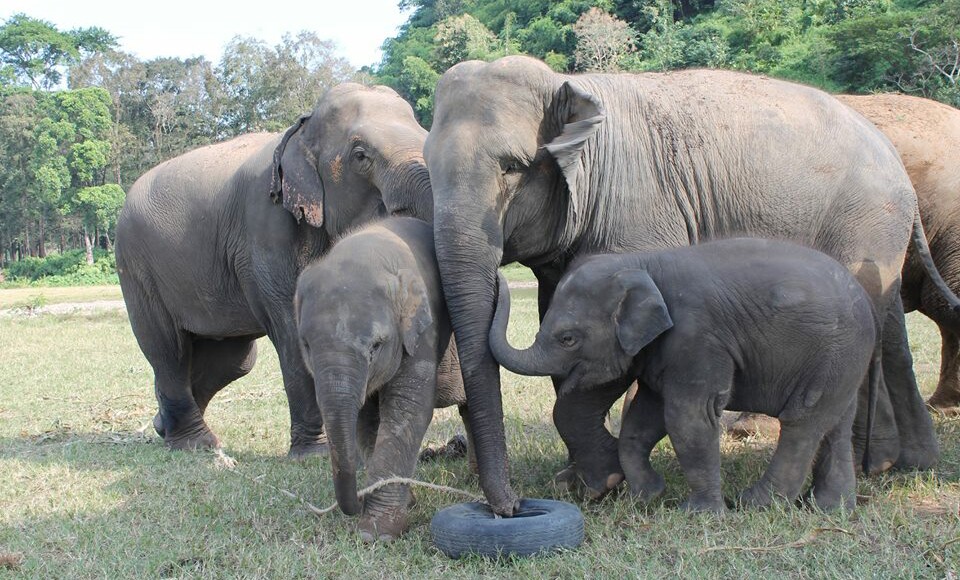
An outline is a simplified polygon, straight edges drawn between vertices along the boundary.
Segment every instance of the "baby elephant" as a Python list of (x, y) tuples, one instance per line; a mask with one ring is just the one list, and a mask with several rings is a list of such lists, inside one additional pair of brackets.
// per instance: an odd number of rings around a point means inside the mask
[[(784, 242), (754, 239), (733, 239), (657, 252), (592, 256), (569, 270), (557, 288), (533, 345), (524, 351), (514, 350), (505, 339), (510, 295), (501, 279), (499, 304), (490, 335), (492, 353), (505, 368), (525, 375), (550, 375), (562, 379), (554, 415), (556, 426), (580, 464), (599, 439), (577, 421), (605, 412), (635, 377), (640, 390), (626, 415), (619, 439), (619, 459), (632, 493), (648, 501), (664, 491), (664, 478), (651, 467), (649, 456), (655, 444), (668, 434), (692, 493), (681, 507), (697, 511), (724, 511), (720, 474), (720, 420), (723, 409), (751, 411), (778, 417), (782, 426), (778, 446), (763, 477), (739, 496), (742, 506), (766, 506), (777, 496), (796, 499), (813, 462), (813, 500), (821, 509), (855, 506), (855, 477), (851, 436), (859, 388), (869, 373), (874, 394), (879, 362), (876, 323), (869, 296), (847, 270), (825, 254)], [(616, 465), (605, 479), (614, 485), (623, 479)]]
[(297, 283), (295, 308), (304, 360), (312, 375), (329, 443), (336, 498), (341, 511), (352, 516), (362, 512), (359, 528), (365, 542), (394, 540), (406, 529), (408, 505), (412, 499), (408, 486), (393, 484), (380, 488), (360, 502), (357, 492), (358, 443), (364, 454), (368, 484), (394, 476), (412, 477), (419, 447), (432, 417), (433, 409), (458, 404), (465, 418), (465, 395), (434, 254), (432, 226), (413, 218), (392, 218), (369, 225), (339, 241), (324, 258), (305, 268)]

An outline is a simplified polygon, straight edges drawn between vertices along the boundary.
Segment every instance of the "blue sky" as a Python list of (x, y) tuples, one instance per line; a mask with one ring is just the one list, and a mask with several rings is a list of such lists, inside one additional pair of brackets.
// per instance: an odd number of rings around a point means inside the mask
[(95, 0), (0, 0), (0, 20), (5, 21), (12, 15), (20, 12), (52, 23), (60, 30), (97, 26), (104, 28), (119, 38), (120, 48), (144, 61), (162, 56), (184, 58), (202, 55), (215, 64), (219, 62), (224, 47), (234, 36), (255, 37), (275, 46), (285, 33), (295, 34), (303, 30), (314, 32), (322, 39), (334, 40), (341, 54), (357, 67), (380, 62), (380, 45), (387, 38), (393, 36), (409, 15), (400, 13), (397, 0), (268, 0), (264, 1), (236, 0), (229, 2), (210, 0), (152, 0), (148, 2)]

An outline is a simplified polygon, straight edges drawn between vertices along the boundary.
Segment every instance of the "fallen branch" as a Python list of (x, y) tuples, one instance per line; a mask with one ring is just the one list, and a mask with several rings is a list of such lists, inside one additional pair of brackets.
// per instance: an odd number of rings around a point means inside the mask
[(807, 536), (793, 542), (771, 546), (759, 546), (755, 547), (741, 546), (716, 546), (702, 549), (697, 553), (701, 555), (711, 552), (720, 551), (761, 552), (770, 552), (791, 549), (801, 548), (815, 541), (822, 533), (829, 532), (843, 533), (852, 536), (852, 532), (839, 528), (816, 528), (810, 532)]

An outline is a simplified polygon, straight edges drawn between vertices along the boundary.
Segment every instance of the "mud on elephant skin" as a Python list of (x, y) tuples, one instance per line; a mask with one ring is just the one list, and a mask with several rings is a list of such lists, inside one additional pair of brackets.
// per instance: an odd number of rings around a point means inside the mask
[[(732, 239), (658, 252), (593, 256), (573, 265), (560, 283), (533, 344), (524, 351), (515, 350), (505, 340), (510, 296), (501, 277), (499, 304), (489, 338), (495, 358), (505, 367), (520, 374), (555, 376), (561, 381), (554, 414), (560, 435), (578, 457), (590, 459), (607, 434), (582, 418), (609, 409), (611, 398), (592, 386), (620, 380), (619, 397), (633, 378), (641, 385), (622, 426), (617, 452), (632, 493), (648, 501), (663, 492), (665, 479), (649, 464), (650, 452), (668, 434), (692, 493), (682, 506), (695, 511), (725, 511), (720, 478), (720, 419), (724, 408), (778, 415), (782, 425), (779, 444), (763, 477), (740, 495), (740, 505), (765, 507), (778, 497), (796, 500), (813, 463), (812, 499), (821, 509), (854, 508), (856, 497), (851, 430), (856, 408), (856, 396), (870, 369), (875, 382), (880, 376), (877, 322), (868, 293), (842, 265), (822, 253), (786, 242), (752, 239)], [(602, 494), (618, 476), (587, 464), (580, 474), (590, 488)]]
[(531, 267), (538, 279), (541, 316), (547, 309), (555, 286), (573, 258), (590, 253), (639, 251), (696, 244), (707, 240), (741, 236), (787, 239), (822, 251), (844, 264), (868, 288), (875, 307), (898, 321), (888, 336), (891, 371), (880, 386), (874, 448), (876, 461), (926, 467), (936, 461), (938, 451), (932, 423), (914, 383), (899, 296), (900, 272), (911, 237), (926, 250), (912, 186), (896, 152), (878, 129), (828, 94), (805, 86), (732, 71), (695, 70), (639, 74), (558, 74), (534, 58), (511, 56), (490, 63), (462, 62), (444, 73), (437, 84), (434, 121), (424, 149), (434, 191), (436, 251), (458, 345), (476, 441), (482, 489), (497, 513), (511, 514), (517, 499), (510, 486), (497, 365), (490, 352), (487, 336), (495, 307), (497, 266), (516, 261)]
[(394, 218), (367, 226), (339, 241), (324, 258), (306, 268), (299, 279), (295, 301), (301, 348), (312, 375), (330, 443), (330, 456), (337, 502), (344, 514), (361, 514), (359, 529), (364, 542), (393, 540), (407, 528), (407, 510), (411, 496), (407, 485), (393, 484), (380, 488), (360, 501), (356, 486), (360, 450), (365, 457), (367, 485), (392, 476), (412, 477), (423, 438), (435, 409), (457, 404), (465, 417), (465, 396), (434, 255), (432, 225), (412, 218)]
[(325, 252), (331, 240), (359, 224), (392, 211), (432, 218), (432, 194), (421, 151), (427, 132), (415, 122), (411, 107), (391, 89), (347, 83), (330, 89), (313, 110), (282, 134), (250, 134), (189, 152), (150, 169), (131, 188), (118, 221), (116, 253), (120, 282), (134, 334), (155, 375), (155, 388), (159, 409), (154, 425), (168, 447), (179, 449), (219, 446), (219, 441), (204, 421), (203, 414), (212, 397), (227, 384), (249, 372), (256, 359), (255, 339), (267, 334), (278, 352), (291, 418), (291, 458), (326, 452), (326, 443), (312, 382), (301, 358), (293, 312), (293, 298), (297, 276), (304, 265)]

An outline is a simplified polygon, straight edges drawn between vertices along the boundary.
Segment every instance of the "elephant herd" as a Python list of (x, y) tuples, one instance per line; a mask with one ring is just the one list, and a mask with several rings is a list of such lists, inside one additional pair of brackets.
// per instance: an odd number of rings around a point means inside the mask
[[(774, 495), (795, 497), (813, 464), (812, 499), (822, 507), (854, 506), (854, 469), (929, 468), (940, 454), (931, 419), (915, 383), (903, 312), (918, 309), (938, 323), (943, 341), (941, 378), (930, 405), (960, 407), (960, 303), (950, 289), (960, 292), (960, 162), (960, 111), (923, 99), (898, 95), (835, 97), (803, 85), (714, 69), (642, 74), (558, 74), (535, 58), (511, 56), (490, 63), (471, 61), (452, 66), (438, 81), (431, 132), (419, 127), (408, 104), (389, 88), (342, 84), (283, 134), (252, 134), (185, 153), (146, 172), (130, 190), (117, 227), (117, 269), (134, 334), (155, 375), (156, 430), (174, 450), (220, 446), (202, 416), (212, 396), (255, 364), (257, 338), (267, 335), (277, 349), (291, 416), (291, 458), (329, 452), (338, 503), (345, 513), (360, 514), (364, 540), (392, 540), (405, 529), (409, 493), (402, 485), (385, 486), (360, 503), (355, 476), (362, 451), (369, 482), (393, 475), (410, 476), (434, 406), (460, 405), (482, 490), (495, 513), (510, 517), (519, 504), (510, 484), (498, 365), (553, 378), (557, 394), (553, 418), (570, 458), (557, 480), (597, 498), (626, 480), (634, 494), (650, 499), (662, 490), (662, 478), (649, 466), (649, 451), (668, 434), (693, 492), (685, 507), (720, 511), (718, 417), (724, 409), (758, 412), (781, 418), (780, 442), (765, 476), (740, 497), (744, 505), (766, 505)], [(496, 269), (516, 261), (536, 275), (541, 328), (533, 350), (516, 352), (503, 337), (509, 301)], [(603, 417), (634, 380), (637, 396), (629, 403), (619, 441), (607, 430)]]

